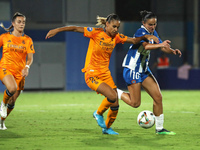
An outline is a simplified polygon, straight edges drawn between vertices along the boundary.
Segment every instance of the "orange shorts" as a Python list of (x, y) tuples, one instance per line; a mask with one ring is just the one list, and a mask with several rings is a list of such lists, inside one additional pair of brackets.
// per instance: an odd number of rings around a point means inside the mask
[(24, 90), (25, 80), (25, 78), (20, 75), (16, 76), (13, 74), (8, 70), (4, 68), (0, 68), (0, 80), (2, 81), (3, 78), (8, 75), (12, 75), (14, 78), (16, 82), (17, 86), (17, 90)]
[(89, 88), (90, 88), (95, 91), (96, 91), (100, 84), (104, 82), (105, 83), (109, 85), (110, 87), (114, 89), (115, 88), (117, 88), (117, 86), (116, 86), (110, 73), (110, 72), (102, 74), (94, 74), (90, 72), (86, 72), (85, 75), (85, 81)]

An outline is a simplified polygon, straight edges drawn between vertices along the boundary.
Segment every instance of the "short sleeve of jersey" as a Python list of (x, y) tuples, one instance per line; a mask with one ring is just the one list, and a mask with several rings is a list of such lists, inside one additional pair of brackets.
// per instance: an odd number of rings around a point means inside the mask
[(1, 33), (0, 38), (0, 48), (3, 44), (3, 35)]
[(84, 36), (90, 38), (92, 38), (94, 33), (95, 33), (95, 28), (91, 27), (84, 27)]
[(116, 45), (118, 43), (122, 43), (126, 42), (127, 38), (128, 37), (122, 34), (117, 34), (116, 37)]
[(30, 41), (29, 44), (27, 51), (27, 53), (35, 53), (33, 42), (31, 38), (28, 40)]
[[(134, 36), (135, 37), (140, 37), (145, 35), (149, 33), (147, 32), (141, 28), (137, 30)], [(143, 40), (139, 42), (142, 42), (140, 43), (146, 42), (148, 41)]]

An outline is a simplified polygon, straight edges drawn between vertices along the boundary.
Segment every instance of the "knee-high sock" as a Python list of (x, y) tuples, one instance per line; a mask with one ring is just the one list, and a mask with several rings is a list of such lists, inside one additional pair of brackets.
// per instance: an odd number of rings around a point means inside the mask
[(7, 111), (7, 117), (5, 118), (1, 117), (1, 120), (5, 120), (14, 108), (14, 105), (9, 105), (8, 103), (7, 108), (8, 106)]
[(4, 104), (7, 104), (9, 99), (11, 99), (9, 98), (13, 96), (13, 94), (11, 94), (8, 90), (7, 88), (4, 92), (3, 101)]
[(112, 125), (116, 118), (118, 113), (119, 106), (115, 106), (117, 107), (110, 107), (109, 112), (108, 110), (107, 118), (105, 122), (105, 123), (108, 129), (109, 127), (110, 129), (111, 124)]
[(102, 102), (98, 109), (97, 110), (97, 114), (102, 115), (114, 102), (110, 100), (105, 97)]

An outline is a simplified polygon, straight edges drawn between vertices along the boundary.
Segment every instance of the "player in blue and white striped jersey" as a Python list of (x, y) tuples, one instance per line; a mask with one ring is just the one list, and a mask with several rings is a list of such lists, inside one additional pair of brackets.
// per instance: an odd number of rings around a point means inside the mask
[[(150, 71), (148, 67), (148, 65), (150, 57), (150, 50), (146, 50), (142, 43), (146, 42), (149, 43), (154, 44), (154, 41), (146, 41), (142, 40), (139, 44), (131, 45), (127, 54), (124, 59), (122, 66), (130, 69), (135, 71), (136, 72), (142, 73), (148, 71), (146, 70)], [(159, 43), (162, 43), (162, 41), (159, 37), (155, 29), (153, 33), (150, 33), (142, 24), (141, 28), (138, 29), (134, 36), (135, 37), (140, 37), (144, 35), (153, 35), (159, 38)], [(163, 46), (165, 46), (164, 43)], [(159, 46), (158, 44), (157, 46)], [(160, 46), (162, 46), (161, 44)]]
[(155, 30), (157, 23), (157, 18), (154, 13), (145, 11), (141, 11), (140, 13), (142, 17), (142, 26), (136, 32), (134, 36), (139, 37), (145, 35), (153, 35), (159, 38), (159, 43), (155, 43), (154, 41), (150, 41), (144, 40), (137, 44), (131, 45), (127, 54), (124, 59), (123, 64), (124, 69), (123, 72), (123, 76), (128, 88), (129, 92), (130, 93), (126, 93), (119, 89), (118, 90), (118, 95), (119, 99), (121, 99), (126, 103), (131, 106), (136, 108), (140, 106), (141, 102), (141, 87), (146, 90), (146, 91), (153, 99), (153, 112), (156, 117), (156, 134), (163, 134), (174, 135), (175, 133), (167, 130), (163, 128), (164, 118), (163, 112), (162, 95), (159, 86), (150, 69), (148, 65), (150, 57), (150, 51), (160, 48), (163, 52), (181, 56), (181, 51), (177, 49), (172, 49), (169, 44), (171, 44), (169, 40), (162, 41)]

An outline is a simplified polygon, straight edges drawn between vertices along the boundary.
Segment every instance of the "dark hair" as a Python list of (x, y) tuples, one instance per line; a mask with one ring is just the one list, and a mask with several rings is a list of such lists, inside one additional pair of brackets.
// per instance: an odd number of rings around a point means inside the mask
[(22, 14), (18, 12), (17, 12), (13, 15), (12, 20), (13, 23), (17, 17), (22, 17), (26, 18), (25, 15)]
[(140, 11), (140, 14), (142, 18), (142, 21), (146, 22), (148, 19), (157, 18), (157, 16), (153, 13), (149, 11), (143, 10), (145, 11)]
[(110, 23), (112, 20), (116, 20), (120, 21), (120, 20), (119, 16), (113, 13), (107, 16), (107, 18), (103, 17), (101, 17), (97, 16), (97, 24), (95, 25), (100, 26), (106, 27), (105, 26), (107, 21), (108, 22)]
[(117, 20), (120, 21), (120, 20), (119, 16), (113, 13), (113, 14), (108, 15), (106, 21), (106, 22), (110, 22), (109, 23), (113, 20)]
[[(13, 16), (11, 21), (14, 22), (17, 17), (22, 17), (26, 18), (25, 15), (22, 14), (18, 12), (16, 12)], [(2, 22), (0, 25), (4, 30), (8, 31), (12, 29), (13, 27), (12, 23), (11, 25), (9, 28), (5, 28)]]

